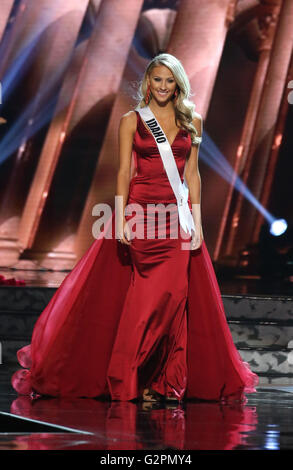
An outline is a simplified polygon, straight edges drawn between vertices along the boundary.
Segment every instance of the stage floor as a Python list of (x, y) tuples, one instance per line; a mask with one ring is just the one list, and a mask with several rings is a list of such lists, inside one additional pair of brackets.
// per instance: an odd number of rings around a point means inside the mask
[(270, 385), (261, 380), (256, 393), (248, 394), (246, 404), (222, 404), (186, 400), (181, 404), (165, 404), (137, 402), (102, 401), (97, 399), (70, 399), (44, 398), (32, 401), (29, 397), (18, 396), (10, 385), (10, 376), (19, 366), (2, 364), (0, 370), (0, 450), (150, 450), (285, 450), (293, 450), (293, 379), (285, 379)]
[[(216, 270), (217, 279), (219, 284), (222, 295), (265, 295), (276, 296), (280, 295), (285, 296), (293, 296), (293, 276), (285, 278), (268, 278), (262, 279), (259, 275), (247, 274), (242, 274), (230, 271)], [(26, 286), (39, 287), (49, 287), (58, 288), (70, 270), (60, 270), (62, 271), (43, 269), (17, 269), (0, 267), (0, 274), (6, 279), (24, 280)]]

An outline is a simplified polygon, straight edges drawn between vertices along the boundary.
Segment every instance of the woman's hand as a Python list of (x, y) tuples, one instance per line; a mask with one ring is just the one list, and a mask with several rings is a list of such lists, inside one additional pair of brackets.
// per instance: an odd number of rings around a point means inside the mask
[(192, 229), (191, 251), (192, 250), (199, 249), (202, 244), (203, 239), (203, 235), (202, 226), (200, 225), (198, 230), (198, 225), (196, 225), (196, 229), (195, 233)]
[(131, 238), (129, 225), (128, 224), (125, 218), (121, 224), (119, 224), (117, 232), (118, 238), (118, 243), (120, 239), (120, 243), (130, 245), (131, 243), (130, 238)]

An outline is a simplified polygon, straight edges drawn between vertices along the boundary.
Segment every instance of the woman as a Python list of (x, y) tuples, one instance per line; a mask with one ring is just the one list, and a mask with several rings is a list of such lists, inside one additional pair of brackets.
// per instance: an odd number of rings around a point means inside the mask
[[(170, 54), (160, 54), (149, 63), (141, 83), (138, 107), (122, 116), (119, 128), (119, 151), (120, 163), (117, 179), (118, 207), (105, 228), (103, 235), (111, 233), (114, 221), (119, 240), (101, 236), (96, 240), (61, 285), (36, 323), (31, 344), (18, 351), (19, 362), (27, 370), (17, 371), (12, 378), (12, 385), (19, 393), (60, 396), (107, 396), (114, 400), (131, 400), (140, 398), (146, 401), (169, 400), (181, 401), (184, 397), (211, 400), (244, 399), (244, 392), (253, 392), (258, 379), (236, 350), (226, 319), (220, 293), (212, 264), (203, 239), (200, 211), (201, 184), (198, 168), (198, 147), (202, 137), (202, 118), (194, 110), (194, 104), (189, 100), (190, 84), (180, 61)], [(133, 167), (136, 174), (130, 177)]]
[[(109, 375), (116, 378), (120, 363), (121, 377), (117, 383), (119, 388), (124, 376), (131, 382), (136, 380), (122, 368), (134, 363), (135, 371), (141, 368), (148, 355), (155, 342), (161, 341), (165, 331), (172, 325), (173, 342), (171, 332), (164, 338), (170, 341), (160, 344), (160, 349), (165, 348), (157, 367), (160, 372), (160, 379), (151, 385), (158, 390), (145, 388), (143, 394), (144, 400), (154, 401), (165, 395), (167, 399), (182, 398), (186, 387), (186, 303), (188, 287), (187, 271), (190, 253), (181, 249), (182, 239), (178, 238), (175, 242), (168, 239), (156, 242), (152, 239), (148, 240), (135, 238), (130, 242), (130, 229), (127, 222), (131, 218), (125, 214), (126, 200), (129, 204), (139, 204), (144, 209), (144, 218), (136, 223), (147, 229), (147, 204), (176, 204), (176, 200), (159, 156), (154, 140), (147, 127), (142, 127), (143, 122), (138, 111), (131, 111), (122, 117), (119, 132), (120, 154), (120, 165), (117, 181), (117, 195), (121, 197), (118, 218), (118, 235), (120, 242), (129, 246), (133, 262), (135, 285), (128, 291), (127, 306), (122, 317), (109, 369)], [(189, 86), (186, 75), (180, 62), (170, 54), (162, 54), (150, 62), (141, 85), (140, 107), (148, 104), (165, 133), (175, 155), (177, 165), (182, 177), (185, 165), (185, 178), (188, 185), (195, 223), (197, 230), (192, 232), (191, 249), (200, 248), (203, 237), (200, 215), (200, 177), (197, 164), (198, 156), (198, 145), (202, 131), (202, 121), (200, 115), (194, 112), (194, 104), (188, 100)], [(136, 344), (124, 342), (124, 332), (128, 324), (133, 325), (137, 309), (141, 314), (141, 319), (137, 323)], [(133, 147), (136, 153), (139, 175), (133, 178), (129, 189), (129, 176), (131, 168), (131, 158)], [(157, 326), (152, 317), (159, 304), (166, 323)], [(153, 322), (156, 335), (147, 335), (140, 322), (145, 322), (150, 329)], [(146, 291), (150, 294), (152, 301), (146, 308), (145, 300), (140, 297), (140, 293)], [(170, 236), (170, 226), (166, 225), (166, 236)], [(171, 292), (168, 301), (163, 300), (167, 292)], [(156, 288), (155, 281), (161, 282), (161, 289)], [(112, 378), (112, 397), (114, 394), (115, 383)], [(154, 259), (160, 256), (161, 260), (159, 266)], [(190, 146), (188, 134), (195, 145)], [(148, 221), (151, 222), (151, 216), (148, 212)]]

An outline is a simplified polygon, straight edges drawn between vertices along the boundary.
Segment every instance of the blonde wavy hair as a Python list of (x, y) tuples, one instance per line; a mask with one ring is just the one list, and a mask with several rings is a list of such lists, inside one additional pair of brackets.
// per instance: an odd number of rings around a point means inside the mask
[(175, 121), (180, 123), (180, 126), (187, 130), (190, 134), (192, 143), (201, 143), (201, 136), (198, 135), (198, 131), (192, 123), (192, 121), (195, 117), (202, 118), (195, 110), (195, 104), (189, 99), (191, 95), (191, 89), (188, 77), (180, 61), (173, 55), (166, 53), (161, 53), (153, 58), (148, 64), (142, 79), (139, 83), (137, 94), (137, 103), (136, 108), (142, 108), (147, 105), (145, 100), (147, 91), (147, 77), (151, 72), (154, 67), (161, 65), (168, 67), (172, 73), (177, 84), (176, 88), (178, 92), (177, 99), (173, 101), (175, 112)]

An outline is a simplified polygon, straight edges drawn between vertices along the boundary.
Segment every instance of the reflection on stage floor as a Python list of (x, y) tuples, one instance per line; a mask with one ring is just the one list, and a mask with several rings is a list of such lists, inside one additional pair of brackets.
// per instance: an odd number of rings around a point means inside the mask
[(293, 378), (271, 384), (260, 382), (256, 393), (247, 395), (247, 404), (233, 403), (223, 404), (190, 400), (179, 403), (161, 403), (105, 401), (95, 399), (43, 398), (32, 401), (29, 397), (19, 396), (15, 393), (10, 384), (11, 375), (17, 367), (1, 364), (0, 423), (0, 450), (6, 450), (138, 450), (158, 450), (162, 449), (177, 450), (222, 450), (261, 449), (266, 450), (293, 449)]

